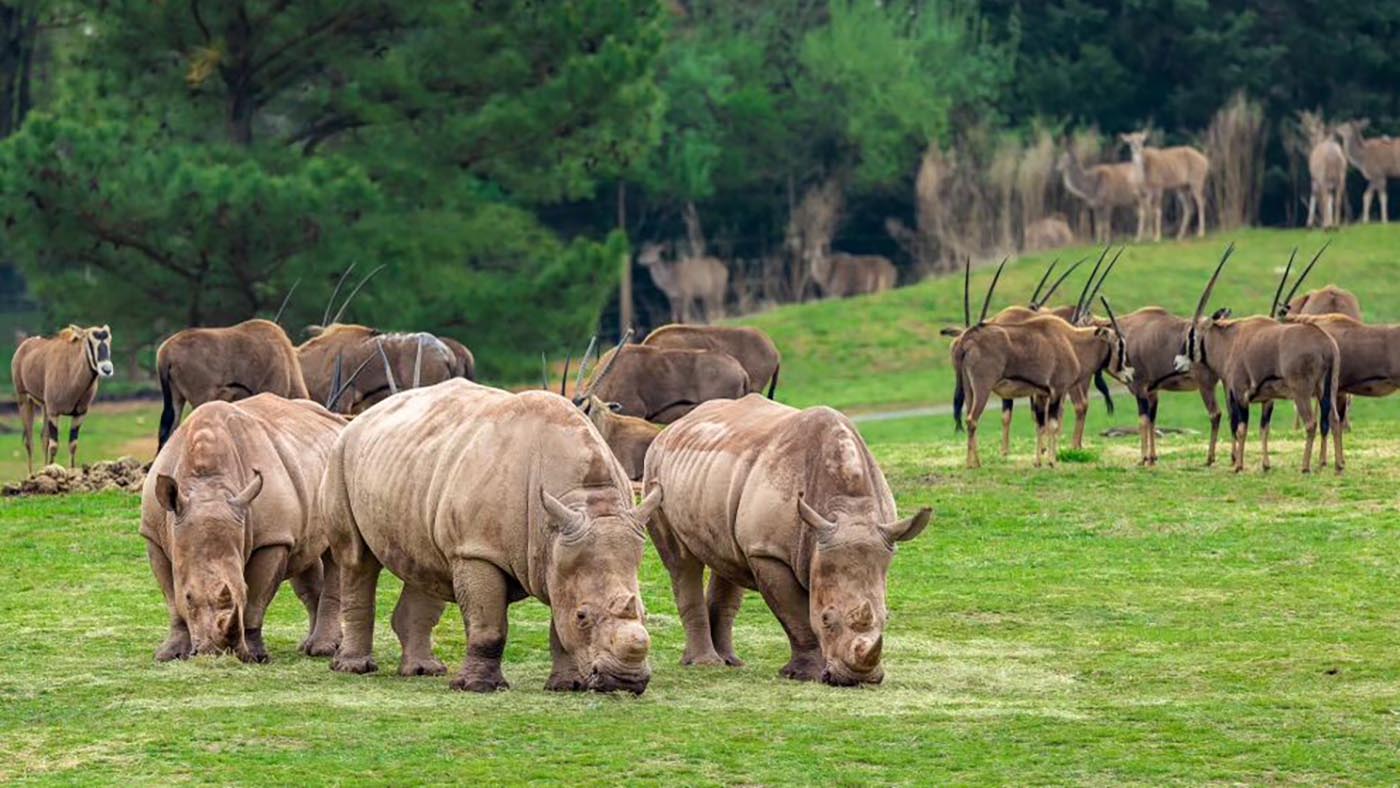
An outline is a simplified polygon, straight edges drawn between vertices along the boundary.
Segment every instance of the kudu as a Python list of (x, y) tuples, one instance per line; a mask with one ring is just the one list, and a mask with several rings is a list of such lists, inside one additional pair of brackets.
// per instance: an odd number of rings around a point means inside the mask
[(178, 424), (186, 402), (193, 408), (210, 401), (235, 401), (266, 392), (289, 398), (307, 398), (308, 394), (295, 349), (283, 329), (274, 322), (262, 319), (253, 319), (228, 327), (183, 329), (164, 341), (157, 350), (157, 370), (162, 392), (163, 406), (159, 430), (159, 445), (163, 447)]
[(842, 252), (831, 252), (823, 248), (817, 248), (812, 251), (809, 269), (813, 280), (826, 298), (842, 298), (885, 291), (893, 288), (897, 280), (897, 270), (891, 261), (880, 255), (853, 255)]
[(42, 456), (45, 464), (52, 464), (56, 459), (59, 443), (59, 418), (66, 414), (70, 419), (69, 439), (70, 467), (76, 467), (79, 431), (96, 393), (99, 377), (110, 377), (115, 373), (111, 357), (111, 329), (107, 325), (82, 328), (71, 324), (52, 338), (35, 336), (24, 339), (15, 351), (11, 364), (12, 379), (17, 399), (29, 472), (33, 474), (33, 432), (35, 408), (39, 407), (42, 417)]
[(981, 467), (976, 437), (977, 424), (992, 393), (1004, 399), (1030, 397), (1037, 424), (1036, 467), (1048, 452), (1051, 467), (1057, 463), (1059, 424), (1062, 401), (1072, 388), (1082, 385), (1100, 369), (1126, 382), (1134, 377), (1120, 333), (1113, 327), (1077, 327), (1054, 315), (1032, 317), (1017, 323), (998, 324), (986, 321), (987, 309), (1001, 269), (986, 293), (979, 322), (972, 324), (969, 294), (965, 286), (964, 299), (965, 320), (969, 327), (953, 341), (951, 355), (957, 381), (954, 403), (955, 425), (961, 430), (963, 402), (969, 402), (967, 424), (968, 440), (967, 467)]
[(670, 304), (671, 321), (681, 323), (692, 323), (692, 304), (698, 301), (702, 307), (704, 323), (724, 317), (724, 305), (730, 273), (724, 263), (713, 257), (689, 257), (669, 260), (665, 259), (669, 246), (649, 242), (643, 246), (637, 260), (639, 264), (647, 268), (654, 283), (666, 296)]
[[(1306, 429), (1302, 471), (1308, 473), (1320, 415), (1323, 441), (1331, 434), (1336, 451), (1335, 464), (1339, 472), (1345, 467), (1337, 402), (1341, 365), (1339, 345), (1320, 327), (1303, 323), (1281, 323), (1273, 317), (1278, 295), (1269, 315), (1231, 320), (1228, 308), (1205, 317), (1212, 291), (1233, 249), (1233, 244), (1226, 250), (1200, 298), (1175, 368), (1184, 373), (1202, 364), (1225, 385), (1231, 423), (1233, 468), (1237, 473), (1243, 471), (1250, 405), (1278, 399), (1292, 399)], [(1267, 412), (1261, 420), (1261, 444), (1262, 466), (1266, 471), (1271, 467), (1268, 453), (1269, 417)], [(1318, 399), (1321, 414), (1313, 412), (1312, 399)]]
[(1400, 138), (1388, 137), (1365, 139), (1360, 134), (1370, 123), (1367, 119), (1342, 123), (1337, 128), (1342, 140), (1343, 152), (1347, 159), (1366, 179), (1367, 187), (1363, 195), (1362, 222), (1368, 222), (1373, 198), (1378, 195), (1380, 218), (1383, 223), (1388, 221), (1387, 178), (1400, 177)]
[(1092, 212), (1094, 237), (1097, 243), (1107, 243), (1112, 235), (1112, 217), (1115, 207), (1132, 206), (1138, 210), (1138, 236), (1143, 233), (1144, 217), (1141, 209), (1142, 181), (1137, 168), (1131, 163), (1117, 163), (1099, 164), (1084, 169), (1073, 150), (1069, 149), (1062, 154), (1058, 162), (1065, 188), (1086, 203)]
[[(1199, 151), (1186, 145), (1163, 148), (1147, 147), (1147, 131), (1137, 131), (1119, 136), (1130, 147), (1132, 162), (1142, 186), (1140, 195), (1143, 205), (1139, 215), (1150, 225), (1153, 240), (1160, 241), (1162, 234), (1162, 196), (1168, 192), (1175, 192), (1181, 214), (1181, 221), (1177, 234), (1178, 240), (1185, 236), (1193, 217), (1193, 206), (1197, 227), (1197, 237), (1204, 236), (1205, 220), (1205, 183), (1209, 168), (1209, 159)], [(1144, 229), (1140, 223), (1138, 238), (1144, 237)]]
[(768, 399), (773, 398), (778, 381), (781, 359), (781, 355), (775, 343), (764, 331), (749, 327), (670, 325), (660, 327), (648, 334), (641, 344), (661, 348), (717, 351), (727, 353), (739, 361), (748, 375), (752, 392), (762, 393), (766, 384)]
[(1301, 118), (1301, 124), (1308, 137), (1309, 150), (1307, 162), (1310, 179), (1310, 188), (1306, 226), (1312, 227), (1317, 216), (1316, 211), (1321, 207), (1320, 226), (1325, 229), (1338, 227), (1341, 223), (1341, 204), (1346, 184), (1347, 160), (1332, 131), (1328, 129), (1320, 117), (1312, 113), (1304, 112)]

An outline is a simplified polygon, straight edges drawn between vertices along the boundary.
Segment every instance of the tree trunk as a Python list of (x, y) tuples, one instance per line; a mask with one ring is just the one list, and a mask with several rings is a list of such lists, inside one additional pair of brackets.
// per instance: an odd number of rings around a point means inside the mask
[(38, 29), (38, 12), (24, 9), (19, 3), (0, 3), (0, 140), (16, 132), (33, 104), (30, 86), (35, 39)]
[[(632, 267), (629, 240), (629, 249), (624, 254), (621, 261), (621, 274), (619, 288), (619, 338), (634, 326)], [(626, 223), (625, 182), (619, 180), (616, 193), (617, 227), (626, 235)]]

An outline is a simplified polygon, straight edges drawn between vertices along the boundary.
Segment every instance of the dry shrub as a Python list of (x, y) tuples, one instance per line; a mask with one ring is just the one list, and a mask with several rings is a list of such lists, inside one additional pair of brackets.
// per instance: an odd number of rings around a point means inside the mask
[(1208, 191), (1215, 206), (1220, 228), (1227, 230), (1251, 224), (1257, 218), (1263, 185), (1265, 148), (1267, 135), (1262, 106), (1239, 91), (1216, 113), (1206, 133), (1206, 154), (1210, 161), (1211, 174), (1208, 180)]
[(1024, 150), (1019, 161), (1016, 176), (1016, 190), (1018, 195), (1020, 212), (1018, 224), (1023, 228), (1029, 228), (1035, 222), (1047, 216), (1047, 205), (1053, 197), (1051, 190), (1054, 185), (1057, 150), (1053, 136), (1048, 129), (1038, 128), (1033, 136), (1033, 140)]
[(792, 210), (787, 227), (785, 244), (788, 252), (788, 264), (786, 273), (787, 297), (781, 300), (801, 300), (811, 278), (812, 261), (825, 257), (839, 225), (844, 204), (843, 185), (838, 177), (831, 176), (824, 181), (808, 188), (800, 202)]

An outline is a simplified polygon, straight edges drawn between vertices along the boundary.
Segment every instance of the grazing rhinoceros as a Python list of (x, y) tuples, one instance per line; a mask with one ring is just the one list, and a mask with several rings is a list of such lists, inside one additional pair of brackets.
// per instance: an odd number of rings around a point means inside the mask
[(325, 657), (334, 653), (339, 637), (339, 582), (329, 554), (327, 533), (313, 513), (315, 497), (331, 448), (345, 421), (314, 403), (265, 393), (232, 403), (217, 401), (200, 405), (162, 448), (147, 476), (143, 488), (141, 529), (153, 571), (164, 594), (171, 619), (170, 635), (155, 655), (161, 661), (232, 650), (244, 661), (267, 661), (261, 631), (265, 609), (287, 577), (310, 615), (310, 633), (301, 646), (302, 652)]
[(546, 687), (552, 690), (626, 690), (640, 694), (649, 682), (648, 640), (638, 582), (646, 522), (661, 497), (655, 494), (634, 509), (628, 478), (588, 418), (564, 398), (548, 392), (511, 393), (455, 379), (387, 399), (356, 418), (337, 441), (319, 496), (331, 533), (332, 548), (342, 573), (344, 641), (331, 667), (342, 672), (363, 673), (377, 670), (371, 655), (376, 582), (382, 566), (405, 581), (391, 622), (403, 648), (401, 675), (442, 675), (447, 669), (432, 653), (431, 631), (449, 600), (460, 605), (466, 623), (468, 646), (463, 670), (450, 686), (465, 691), (490, 691), (508, 686), (499, 668), (507, 636), (507, 604), (532, 596), (550, 605), (553, 670)]
[[(882, 473), (850, 420), (828, 407), (797, 410), (752, 394), (741, 399), (708, 401), (663, 431), (647, 454), (643, 488), (664, 494), (650, 527), (653, 540), (668, 571), (687, 636), (683, 664), (742, 664), (733, 649), (732, 628), (745, 588), (758, 590), (787, 632), (792, 658), (780, 672), (785, 677), (844, 685), (880, 682), (886, 576), (896, 543), (917, 537), (931, 519), (928, 507), (909, 518), (897, 521), (895, 502)], [(708, 606), (701, 578), (705, 566), (711, 569)]]

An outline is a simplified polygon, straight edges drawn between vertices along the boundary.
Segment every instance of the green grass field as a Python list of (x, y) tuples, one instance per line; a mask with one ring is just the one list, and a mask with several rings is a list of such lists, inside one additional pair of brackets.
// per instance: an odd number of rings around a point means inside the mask
[[(137, 497), (117, 494), (0, 500), (0, 778), (64, 782), (238, 781), (283, 783), (501, 781), (740, 783), (1391, 783), (1400, 772), (1400, 538), (1395, 491), (1400, 480), (1400, 399), (1360, 402), (1345, 475), (1297, 473), (1301, 443), (1286, 406), (1275, 418), (1273, 473), (1259, 473), (1254, 440), (1247, 474), (1203, 468), (1206, 419), (1195, 396), (1167, 395), (1160, 421), (1192, 432), (1162, 438), (1160, 467), (1139, 469), (1136, 438), (1100, 438), (1102, 428), (1136, 424), (1130, 402), (1112, 419), (1094, 405), (1085, 461), (1034, 471), (1028, 413), (1019, 414), (1012, 458), (1003, 460), (984, 443), (984, 469), (969, 473), (948, 416), (875, 422), (862, 426), (904, 509), (932, 504), (936, 521), (920, 539), (901, 547), (891, 572), (884, 686), (856, 691), (795, 684), (775, 676), (786, 657), (786, 638), (756, 595), (748, 597), (735, 635), (745, 669), (679, 667), (683, 637), (665, 573), (650, 552), (641, 578), (654, 642), (652, 685), (642, 698), (551, 694), (541, 690), (549, 669), (546, 608), (532, 601), (514, 608), (504, 670), (514, 688), (486, 698), (449, 692), (446, 678), (402, 679), (394, 675), (398, 651), (387, 620), (398, 585), (386, 575), (381, 587), (376, 676), (345, 676), (294, 652), (305, 628), (300, 604), (285, 588), (268, 615), (269, 665), (245, 666), (228, 657), (157, 666), (150, 657), (165, 633), (165, 612), (137, 534)], [(948, 400), (947, 343), (935, 330), (957, 318), (960, 283), (944, 280), (861, 301), (807, 305), (758, 317), (785, 350), (782, 395), (800, 404), (828, 401), (862, 411)], [(1109, 292), (1124, 311), (1149, 301), (1187, 309), (1224, 241), (1213, 237), (1202, 245), (1131, 247)], [(1374, 319), (1400, 318), (1400, 282), (1387, 274), (1400, 233), (1363, 227), (1339, 234), (1316, 279), (1354, 287)], [(1254, 230), (1240, 234), (1239, 266), (1222, 282), (1219, 303), (1262, 309), (1273, 289), (1270, 274), (1294, 243), (1310, 246), (1321, 236)], [(155, 431), (152, 409), (94, 413), (84, 434), (84, 457), (98, 459)], [(437, 632), (439, 657), (458, 663), (465, 649), (460, 618), (449, 610)], [(1009, 268), (1002, 304), (1033, 286), (1038, 264)], [(0, 472), (16, 472), (6, 450)]]

